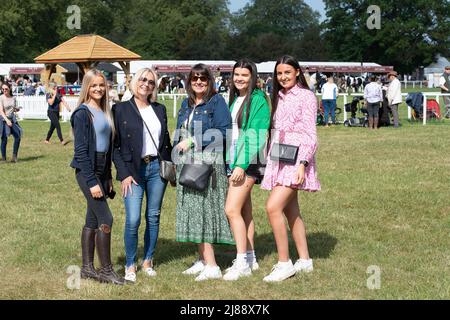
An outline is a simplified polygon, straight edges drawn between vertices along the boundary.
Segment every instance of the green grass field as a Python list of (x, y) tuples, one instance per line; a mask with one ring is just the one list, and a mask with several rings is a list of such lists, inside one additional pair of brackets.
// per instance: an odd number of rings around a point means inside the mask
[[(72, 277), (67, 268), (81, 264), (80, 232), (84, 222), (86, 203), (76, 183), (73, 170), (69, 166), (73, 153), (73, 142), (61, 147), (54, 134), (51, 146), (42, 143), (50, 124), (44, 121), (23, 121), (24, 134), (18, 164), (0, 163), (0, 238), (0, 299), (285, 299), (450, 299), (450, 258), (449, 247), (450, 213), (450, 120), (434, 121), (427, 126), (406, 121), (406, 109), (403, 105), (401, 115), (401, 129), (385, 128), (373, 132), (363, 128), (346, 128), (342, 125), (319, 129), (318, 171), (323, 191), (311, 194), (300, 192), (299, 199), (308, 234), (309, 249), (315, 264), (314, 273), (298, 275), (279, 284), (268, 284), (261, 281), (277, 260), (274, 241), (264, 208), (268, 193), (255, 187), (253, 193), (254, 213), (257, 233), (255, 240), (260, 269), (250, 277), (231, 283), (220, 280), (197, 283), (194, 278), (180, 274), (196, 259), (196, 245), (175, 242), (175, 191), (170, 186), (167, 190), (161, 216), (161, 231), (155, 258), (157, 277), (151, 279), (138, 272), (137, 284), (120, 287), (82, 280), (79, 289), (70, 289), (66, 282)], [(119, 197), (109, 203), (114, 216), (113, 237), (113, 263), (123, 273), (124, 257), (123, 231), (124, 221), (124, 205)], [(217, 261), (223, 269), (231, 264), (236, 250), (231, 246), (216, 246)], [(64, 136), (69, 138), (69, 124), (63, 123)], [(143, 250), (143, 224), (140, 235), (139, 252)], [(380, 270), (378, 281), (373, 282), (373, 269)], [(12, 138), (8, 146), (8, 159), (11, 154)], [(291, 257), (298, 259), (292, 244)], [(171, 110), (171, 102), (166, 100), (167, 107)], [(175, 125), (170, 115), (170, 127)]]

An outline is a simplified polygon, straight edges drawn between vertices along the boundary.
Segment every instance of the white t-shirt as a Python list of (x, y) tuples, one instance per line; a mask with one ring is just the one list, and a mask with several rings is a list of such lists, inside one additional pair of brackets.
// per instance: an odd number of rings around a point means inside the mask
[(232, 120), (232, 142), (230, 152), (230, 159), (234, 159), (236, 144), (239, 137), (239, 129), (237, 116), (239, 112), (242, 107), (245, 97), (239, 97), (241, 96), (237, 97), (234, 103), (233, 110), (231, 114)]
[(147, 126), (150, 130), (155, 143), (154, 144), (146, 127), (143, 123), (143, 146), (141, 156), (143, 158), (148, 155), (157, 156), (157, 150), (155, 146), (159, 146), (159, 139), (161, 132), (161, 124), (153, 109), (154, 108), (150, 106), (145, 108), (139, 108), (140, 113)]
[(338, 91), (338, 88), (336, 84), (327, 82), (328, 83), (323, 84), (322, 89), (322, 99), (331, 100), (336, 100)]

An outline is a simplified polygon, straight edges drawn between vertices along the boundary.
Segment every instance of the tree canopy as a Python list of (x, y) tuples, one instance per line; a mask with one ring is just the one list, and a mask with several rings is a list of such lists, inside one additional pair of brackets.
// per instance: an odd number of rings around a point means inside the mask
[(349, 0), (325, 0), (327, 18), (324, 24), (325, 31), (324, 36), (330, 57), (335, 60), (372, 61), (386, 65), (393, 65), (399, 72), (409, 73), (418, 67), (427, 65), (434, 61), (438, 52), (444, 56), (449, 56), (450, 50), (450, 4), (448, 0), (406, 0), (402, 1), (388, 0), (380, 0), (376, 2), (380, 9), (380, 29), (367, 27), (367, 21), (372, 15), (366, 11), (373, 2), (366, 0), (357, 1)]
[[(392, 0), (379, 0), (381, 29), (370, 29), (365, 25), (370, 16), (367, 10), (370, 0), (324, 0), (326, 7), (326, 20), (320, 24), (320, 15), (309, 7), (303, 0), (251, 0), (245, 7), (235, 14), (229, 12), (227, 0), (103, 0), (99, 1), (83, 0), (47, 0), (45, 5), (39, 0), (2, 0), (2, 9), (0, 13), (0, 62), (32, 62), (33, 58), (78, 34), (99, 34), (139, 54), (145, 59), (215, 59), (234, 60), (244, 57), (252, 59), (256, 62), (272, 60), (283, 54), (291, 54), (304, 61), (323, 61), (328, 60), (351, 61), (371, 61), (386, 65), (392, 65), (400, 72), (407, 73), (419, 66), (431, 63), (439, 52), (443, 56), (449, 56), (450, 7), (448, 0), (407, 0), (400, 2)], [(81, 29), (69, 29), (66, 23), (71, 14), (66, 9), (73, 4), (80, 8)]]

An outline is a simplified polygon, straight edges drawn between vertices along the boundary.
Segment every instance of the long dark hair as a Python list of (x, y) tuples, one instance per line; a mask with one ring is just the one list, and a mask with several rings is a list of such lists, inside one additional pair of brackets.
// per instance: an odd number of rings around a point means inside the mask
[(209, 68), (204, 64), (200, 63), (193, 66), (191, 70), (187, 79), (186, 87), (186, 91), (188, 95), (189, 100), (189, 106), (195, 106), (196, 96), (194, 91), (193, 91), (191, 82), (193, 77), (197, 74), (201, 76), (206, 76), (208, 80), (208, 87), (206, 92), (203, 97), (203, 101), (206, 102), (210, 100), (216, 93), (214, 85), (214, 78)]
[(293, 67), (294, 69), (299, 71), (299, 75), (296, 78), (296, 85), (304, 89), (308, 89), (308, 85), (297, 59), (292, 56), (288, 55), (284, 55), (278, 59), (275, 65), (273, 76), (273, 90), (271, 100), (272, 104), (269, 135), (268, 139), (268, 143), (270, 146), (271, 138), (271, 131), (274, 127), (274, 118), (276, 113), (279, 95), (279, 91), (283, 89), (283, 88), (279, 82), (277, 76), (277, 66), (281, 64), (287, 64)]
[(244, 109), (246, 109), (246, 119), (245, 123), (248, 123), (251, 105), (251, 96), (253, 92), (257, 87), (257, 69), (255, 63), (247, 59), (241, 59), (234, 65), (233, 70), (231, 77), (230, 89), (229, 108), (231, 108), (232, 104), (239, 95), (239, 90), (237, 90), (234, 84), (234, 72), (236, 68), (244, 68), (249, 70), (251, 75), (250, 82), (246, 92), (245, 98), (239, 111), (237, 115), (237, 123), (239, 128), (242, 128), (243, 118)]

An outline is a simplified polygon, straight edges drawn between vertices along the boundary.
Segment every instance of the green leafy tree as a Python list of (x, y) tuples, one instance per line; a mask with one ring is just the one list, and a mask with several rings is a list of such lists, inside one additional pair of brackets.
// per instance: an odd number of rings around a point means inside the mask
[(367, 13), (368, 7), (373, 3), (368, 0), (355, 1), (351, 0), (344, 1), (340, 0), (325, 0), (326, 14), (327, 18), (324, 24), (325, 32), (324, 37), (331, 56), (334, 60), (347, 61), (370, 61), (379, 63), (383, 65), (393, 65), (398, 72), (405, 73), (410, 73), (418, 67), (432, 62), (438, 53), (448, 57), (450, 49), (450, 4), (448, 0), (406, 0), (402, 1), (386, 0), (379, 0), (375, 3), (380, 7), (381, 29), (368, 29), (367, 22), (372, 13)]
[(238, 12), (237, 16), (232, 19), (232, 32), (229, 47), (232, 56), (241, 57), (248, 57), (256, 61), (262, 61), (271, 60), (283, 54), (292, 54), (303, 60), (320, 60), (325, 59), (327, 54), (321, 40), (319, 22), (319, 13), (314, 11), (303, 0), (282, 0), (278, 1), (266, 0), (254, 0)]

